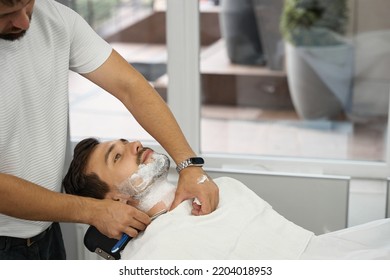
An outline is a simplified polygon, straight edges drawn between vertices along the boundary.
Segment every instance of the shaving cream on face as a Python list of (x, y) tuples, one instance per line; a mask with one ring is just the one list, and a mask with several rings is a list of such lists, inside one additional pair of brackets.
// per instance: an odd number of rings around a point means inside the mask
[(166, 179), (155, 183), (149, 190), (147, 195), (143, 196), (139, 201), (137, 208), (145, 212), (147, 212), (151, 209), (157, 204), (161, 202), (166, 206), (164, 207), (167, 211), (169, 209), (174, 199), (176, 188), (173, 184), (169, 183)]
[(176, 187), (167, 181), (167, 177), (170, 164), (169, 158), (165, 155), (161, 154), (153, 153), (151, 162), (146, 164), (141, 164), (136, 172), (130, 176), (119, 185), (118, 189), (120, 193), (127, 194), (139, 201), (137, 208), (145, 212), (149, 211), (151, 208), (159, 202), (162, 202), (169, 208), (173, 201)]

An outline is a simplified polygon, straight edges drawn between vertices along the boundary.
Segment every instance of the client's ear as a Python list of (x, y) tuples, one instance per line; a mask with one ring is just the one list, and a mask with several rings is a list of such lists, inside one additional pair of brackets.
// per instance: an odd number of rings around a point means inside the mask
[(133, 198), (129, 195), (119, 193), (115, 193), (115, 194), (108, 195), (108, 198), (110, 198), (116, 201), (117, 201), (134, 206), (135, 208), (139, 203), (139, 201)]
[(119, 193), (108, 193), (106, 197), (115, 201), (118, 201), (122, 203), (126, 203), (127, 205), (127, 201), (132, 198), (128, 195), (123, 194)]

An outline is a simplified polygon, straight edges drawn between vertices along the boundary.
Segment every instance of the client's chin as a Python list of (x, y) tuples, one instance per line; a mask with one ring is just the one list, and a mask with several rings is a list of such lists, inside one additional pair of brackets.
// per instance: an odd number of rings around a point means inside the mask
[(153, 186), (149, 191), (149, 195), (145, 197), (143, 201), (140, 202), (137, 208), (147, 213), (150, 217), (154, 217), (158, 214), (169, 211), (170, 208), (174, 200), (176, 188), (174, 185), (169, 183), (168, 181), (164, 180), (165, 181), (160, 181)]

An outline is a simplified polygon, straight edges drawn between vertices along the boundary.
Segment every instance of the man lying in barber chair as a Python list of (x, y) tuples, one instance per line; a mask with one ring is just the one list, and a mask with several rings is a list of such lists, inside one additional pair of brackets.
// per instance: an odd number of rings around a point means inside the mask
[[(272, 209), (270, 205), (237, 180), (225, 177), (214, 179), (220, 190), (220, 202), (218, 207), (213, 213), (203, 216), (191, 216), (192, 205), (198, 203), (196, 198), (182, 203), (174, 209), (170, 209), (177, 188), (167, 180), (169, 165), (169, 158), (148, 148), (144, 148), (140, 142), (129, 142), (123, 139), (100, 143), (97, 139), (90, 138), (82, 141), (76, 146), (73, 159), (68, 172), (62, 182), (67, 193), (101, 199), (111, 199), (134, 206), (155, 218), (145, 231), (135, 235), (121, 251), (121, 259), (390, 259), (390, 219), (385, 219), (331, 233), (316, 236), (311, 232), (289, 221)], [(199, 188), (209, 178), (205, 176), (198, 179)]]

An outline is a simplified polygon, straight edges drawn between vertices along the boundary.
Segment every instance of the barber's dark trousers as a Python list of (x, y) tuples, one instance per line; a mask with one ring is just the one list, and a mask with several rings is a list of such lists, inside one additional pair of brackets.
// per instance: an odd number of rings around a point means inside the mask
[(35, 241), (30, 244), (30, 242), (26, 242), (22, 239), (9, 237), (0, 236), (0, 260), (62, 260), (66, 259), (66, 256), (64, 244), (60, 226), (58, 223), (53, 223), (49, 229), (45, 231), (42, 237)]

